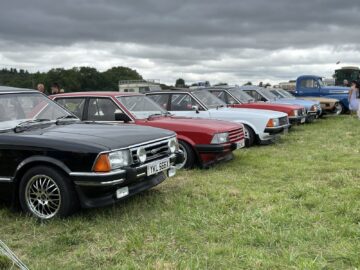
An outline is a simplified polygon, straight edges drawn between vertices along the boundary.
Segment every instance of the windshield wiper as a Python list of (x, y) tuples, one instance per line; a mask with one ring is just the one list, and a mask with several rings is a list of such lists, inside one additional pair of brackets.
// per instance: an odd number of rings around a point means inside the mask
[(65, 116), (61, 116), (57, 118), (56, 119), (56, 124), (59, 125), (60, 123), (64, 123), (65, 121), (63, 122), (62, 120), (70, 119), (74, 120), (78, 120), (78, 118), (76, 116), (72, 115), (63, 115)]
[(20, 132), (28, 129), (32, 126), (38, 124), (40, 124), (46, 122), (51, 122), (51, 120), (49, 119), (30, 119), (32, 120), (28, 120), (21, 122), (14, 127), (14, 131), (16, 132)]
[(65, 116), (61, 116), (57, 118), (56, 119), (56, 120), (71, 119), (77, 119), (77, 117), (73, 115), (63, 115)]

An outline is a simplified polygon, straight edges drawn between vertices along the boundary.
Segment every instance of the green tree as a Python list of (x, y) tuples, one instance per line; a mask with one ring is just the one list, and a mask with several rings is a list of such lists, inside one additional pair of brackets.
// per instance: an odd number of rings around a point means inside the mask
[(181, 78), (177, 79), (175, 83), (175, 87), (181, 88), (185, 87), (185, 80)]
[(139, 80), (143, 79), (142, 77), (137, 71), (127, 67), (117, 66), (119, 67), (113, 67), (103, 72), (104, 80), (105, 78), (106, 83), (103, 90), (116, 91), (118, 90), (118, 82), (121, 80)]

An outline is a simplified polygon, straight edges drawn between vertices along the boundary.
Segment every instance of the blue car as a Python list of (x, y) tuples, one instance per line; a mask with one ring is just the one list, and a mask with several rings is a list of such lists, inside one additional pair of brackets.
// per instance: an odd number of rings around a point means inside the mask
[(316, 101), (309, 100), (305, 100), (293, 98), (283, 98), (280, 94), (276, 95), (271, 91), (274, 89), (266, 89), (261, 87), (255, 86), (243, 86), (239, 88), (248, 94), (253, 97), (256, 101), (260, 101), (281, 104), (286, 104), (297, 105), (305, 107), (307, 115), (306, 122), (311, 122), (320, 116), (322, 112), (320, 102)]

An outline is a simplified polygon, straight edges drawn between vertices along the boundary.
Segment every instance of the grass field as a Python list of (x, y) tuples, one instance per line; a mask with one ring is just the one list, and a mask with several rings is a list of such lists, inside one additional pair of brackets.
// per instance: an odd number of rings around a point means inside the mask
[(206, 170), (182, 171), (156, 188), (111, 207), (84, 211), (66, 220), (56, 220), (42, 224), (20, 213), (12, 212), (4, 205), (0, 205), (0, 238), (12, 248), (31, 269), (354, 269), (360, 265), (360, 121), (349, 116), (328, 118), (309, 125), (297, 127), (274, 145), (259, 147), (238, 151), (234, 160)]

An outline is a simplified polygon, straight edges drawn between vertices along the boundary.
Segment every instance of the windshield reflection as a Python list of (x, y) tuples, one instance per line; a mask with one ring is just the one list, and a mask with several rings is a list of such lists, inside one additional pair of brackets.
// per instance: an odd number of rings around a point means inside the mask
[(136, 119), (144, 119), (149, 117), (153, 115), (166, 115), (169, 113), (152, 100), (149, 98), (145, 96), (140, 95), (138, 96), (125, 96), (117, 97), (117, 98), (125, 108), (133, 114)]

